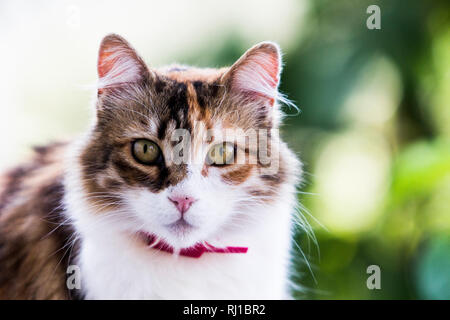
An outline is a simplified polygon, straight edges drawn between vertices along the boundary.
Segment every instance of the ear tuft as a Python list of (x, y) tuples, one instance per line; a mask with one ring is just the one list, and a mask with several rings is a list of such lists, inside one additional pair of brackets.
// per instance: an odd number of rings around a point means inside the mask
[(247, 51), (230, 69), (224, 76), (231, 84), (231, 90), (247, 99), (261, 101), (273, 106), (278, 94), (278, 87), (280, 79), (281, 67), (281, 52), (277, 44), (270, 42), (263, 42), (256, 45)]
[(115, 34), (110, 34), (103, 38), (100, 46), (97, 67), (99, 79), (99, 90), (103, 88), (114, 87), (120, 86), (122, 84), (136, 82), (140, 81), (148, 71), (146, 65), (136, 52), (126, 40), (120, 36)]

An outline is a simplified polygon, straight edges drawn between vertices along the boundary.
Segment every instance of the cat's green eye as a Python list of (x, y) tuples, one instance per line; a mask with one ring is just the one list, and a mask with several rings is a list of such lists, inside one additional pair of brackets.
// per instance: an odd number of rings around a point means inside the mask
[(206, 159), (206, 163), (210, 165), (223, 165), (230, 164), (234, 162), (234, 153), (235, 149), (234, 144), (227, 142), (223, 142), (225, 143), (220, 143), (213, 146), (211, 148), (208, 152)]
[(157, 144), (152, 141), (145, 139), (139, 139), (134, 141), (132, 147), (132, 153), (135, 159), (139, 162), (147, 165), (152, 164), (158, 161), (161, 155), (161, 152)]

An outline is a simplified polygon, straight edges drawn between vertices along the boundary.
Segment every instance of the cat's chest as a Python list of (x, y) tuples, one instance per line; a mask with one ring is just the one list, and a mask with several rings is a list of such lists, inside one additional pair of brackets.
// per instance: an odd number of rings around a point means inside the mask
[(244, 254), (238, 253), (205, 253), (201, 258), (181, 257), (175, 257), (165, 252), (149, 249), (144, 253), (138, 250), (115, 245), (108, 248), (104, 244), (101, 249), (97, 243), (91, 244), (86, 242), (79, 258), (82, 271), (82, 289), (88, 299), (225, 299), (231, 297), (238, 299), (280, 299), (286, 297), (288, 248), (281, 248), (282, 243), (275, 241), (272, 248), (269, 243), (260, 245), (250, 243), (248, 252)]

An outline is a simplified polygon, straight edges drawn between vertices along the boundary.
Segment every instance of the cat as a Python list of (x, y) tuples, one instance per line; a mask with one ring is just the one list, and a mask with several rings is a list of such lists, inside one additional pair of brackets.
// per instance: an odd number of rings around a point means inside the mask
[[(282, 65), (280, 48), (273, 42), (263, 42), (251, 48), (231, 66), (218, 69), (173, 65), (157, 69), (148, 67), (127, 41), (118, 35), (110, 34), (101, 41), (98, 58), (98, 82), (94, 121), (89, 132), (78, 139), (35, 148), (34, 156), (29, 162), (5, 172), (0, 179), (0, 299), (290, 299), (290, 254), (296, 202), (296, 187), (301, 179), (301, 163), (283, 141), (275, 137), (282, 120), (281, 103), (285, 100), (278, 90)], [(258, 132), (252, 144), (249, 137), (239, 140), (238, 134), (225, 135), (226, 131), (243, 133)], [(272, 163), (263, 162), (262, 140)], [(187, 147), (179, 148), (181, 141), (188, 141)], [(244, 161), (237, 161), (238, 154), (244, 155)], [(183, 135), (173, 138), (180, 129)]]

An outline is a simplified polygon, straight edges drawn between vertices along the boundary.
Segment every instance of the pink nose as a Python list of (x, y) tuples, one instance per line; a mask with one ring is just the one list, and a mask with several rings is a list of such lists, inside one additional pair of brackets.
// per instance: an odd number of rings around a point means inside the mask
[(171, 196), (167, 198), (176, 206), (176, 207), (181, 214), (184, 214), (191, 206), (196, 200), (194, 198), (187, 196)]

